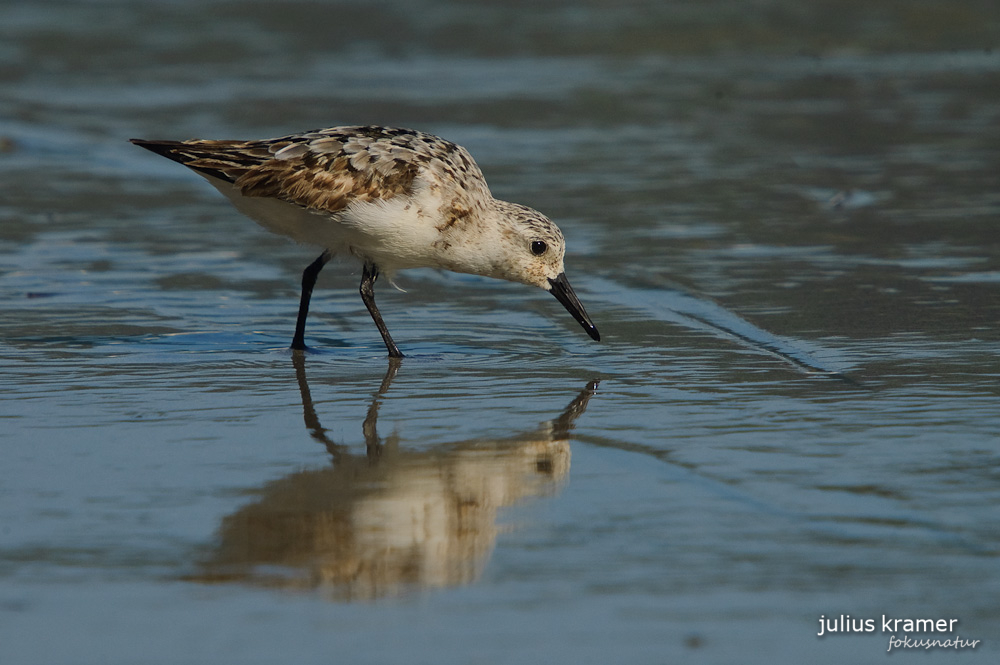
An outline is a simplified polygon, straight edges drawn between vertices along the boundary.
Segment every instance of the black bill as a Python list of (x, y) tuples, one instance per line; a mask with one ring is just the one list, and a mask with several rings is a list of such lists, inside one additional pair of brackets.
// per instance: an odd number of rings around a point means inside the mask
[(599, 341), (601, 336), (567, 280), (565, 273), (561, 273), (558, 277), (548, 280), (551, 286), (551, 292), (556, 298), (582, 326), (593, 340)]

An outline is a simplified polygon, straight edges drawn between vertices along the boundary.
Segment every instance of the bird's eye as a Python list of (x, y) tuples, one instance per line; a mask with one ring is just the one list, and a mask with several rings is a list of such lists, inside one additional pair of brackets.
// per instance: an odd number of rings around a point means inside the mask
[(531, 242), (530, 249), (533, 255), (538, 256), (544, 254), (547, 250), (547, 245), (544, 241), (536, 240)]

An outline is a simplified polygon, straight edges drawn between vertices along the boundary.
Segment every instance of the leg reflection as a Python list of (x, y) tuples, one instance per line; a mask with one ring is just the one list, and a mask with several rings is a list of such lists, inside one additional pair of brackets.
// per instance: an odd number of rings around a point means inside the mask
[[(317, 415), (312, 398), (305, 369), (305, 354), (294, 352), (292, 359), (303, 407), (303, 416), (306, 427), (312, 438), (325, 446), (336, 464), (345, 452), (344, 446), (331, 440), (322, 426)], [(401, 358), (389, 357), (388, 366), (380, 385), (370, 405), (362, 427), (369, 459), (375, 461), (380, 457), (382, 449), (382, 440), (377, 436), (376, 426), (378, 411), (382, 397), (389, 389), (402, 363)]]

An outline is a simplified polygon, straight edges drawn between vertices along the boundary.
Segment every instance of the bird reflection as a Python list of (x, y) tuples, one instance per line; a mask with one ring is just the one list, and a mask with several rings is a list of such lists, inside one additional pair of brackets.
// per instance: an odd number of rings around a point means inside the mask
[(258, 500), (223, 519), (218, 543), (199, 567), (201, 572), (188, 578), (202, 582), (239, 582), (285, 588), (317, 588), (338, 600), (368, 599), (397, 595), (409, 590), (464, 585), (477, 579), (496, 542), (498, 509), (523, 499), (555, 492), (568, 471), (570, 462), (569, 433), (599, 383), (592, 380), (554, 420), (543, 423), (536, 429), (501, 439), (479, 439), (408, 451), (399, 447), (396, 434), (383, 440), (376, 431), (379, 406), (399, 368), (399, 359), (390, 359), (388, 369), (370, 405), (362, 429), (367, 449), (364, 455), (351, 453), (347, 447), (331, 440), (315, 412), (307, 381), (303, 353), (293, 355), (302, 400), (305, 425), (314, 439), (326, 446), (334, 464), (322, 469), (300, 471), (265, 485)]

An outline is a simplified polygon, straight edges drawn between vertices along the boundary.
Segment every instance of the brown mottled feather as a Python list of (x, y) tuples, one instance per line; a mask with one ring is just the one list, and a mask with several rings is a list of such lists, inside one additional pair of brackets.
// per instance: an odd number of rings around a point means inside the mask
[(332, 158), (308, 153), (294, 160), (271, 159), (243, 172), (234, 182), (246, 197), (273, 197), (315, 209), (333, 212), (341, 210), (354, 201), (367, 201), (409, 193), (417, 173), (417, 166), (411, 163), (397, 163), (387, 174), (372, 168), (356, 169), (346, 155), (342, 154)]
[(432, 135), (407, 130), (367, 126), (352, 126), (320, 130), (263, 141), (197, 140), (178, 142), (137, 140), (133, 142), (207, 175), (231, 182), (247, 197), (272, 197), (309, 208), (334, 213), (342, 210), (355, 201), (364, 202), (412, 193), (415, 181), (424, 168), (463, 184), (471, 190), (457, 197), (470, 208), (476, 197), (489, 196), (489, 190), (477, 165), (463, 148)]

